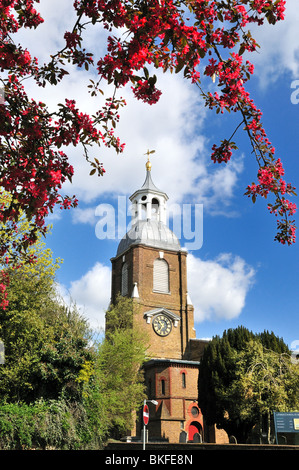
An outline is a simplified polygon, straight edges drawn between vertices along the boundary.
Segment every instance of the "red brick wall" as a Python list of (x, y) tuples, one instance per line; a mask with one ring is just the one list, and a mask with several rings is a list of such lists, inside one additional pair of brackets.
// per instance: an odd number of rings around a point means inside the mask
[[(185, 430), (188, 434), (189, 425), (193, 422), (198, 422), (199, 428), (203, 428), (203, 421), (201, 413), (196, 417), (192, 416), (191, 411), (192, 406), (197, 406), (197, 387), (198, 369), (196, 365), (193, 366), (184, 362), (177, 363), (174, 361), (169, 362), (158, 361), (154, 361), (145, 366), (145, 378), (147, 386), (151, 382), (151, 392), (148, 398), (157, 400), (158, 404), (154, 410), (152, 405), (152, 414), (149, 426), (149, 436), (151, 439), (158, 437), (156, 433), (172, 442), (179, 442), (180, 433)], [(164, 395), (162, 392), (162, 380), (165, 380), (165, 386)], [(183, 382), (182, 374), (186, 374)]]

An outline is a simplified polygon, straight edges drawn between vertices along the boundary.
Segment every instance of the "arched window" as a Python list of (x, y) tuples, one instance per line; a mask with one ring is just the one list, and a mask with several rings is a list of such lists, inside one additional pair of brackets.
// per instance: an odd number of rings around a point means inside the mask
[(137, 200), (134, 200), (133, 207), (133, 212), (134, 220), (135, 222), (138, 218), (138, 204)]
[(152, 219), (154, 220), (158, 220), (159, 204), (159, 203), (158, 199), (154, 198), (153, 198), (151, 203), (152, 215)]
[(154, 261), (153, 274), (153, 290), (156, 292), (165, 293), (169, 293), (169, 267), (167, 262), (163, 259), (159, 258)]
[(128, 294), (128, 266), (127, 262), (125, 262), (122, 267), (121, 276), (121, 295), (124, 296)]
[(142, 200), (141, 207), (141, 213), (140, 215), (142, 220), (146, 220), (147, 216), (147, 195), (146, 197), (145, 195), (141, 197), (141, 202)]

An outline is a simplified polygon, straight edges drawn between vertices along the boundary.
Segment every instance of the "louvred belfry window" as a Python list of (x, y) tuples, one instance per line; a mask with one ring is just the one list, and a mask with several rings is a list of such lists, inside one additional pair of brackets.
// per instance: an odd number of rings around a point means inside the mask
[(169, 267), (167, 262), (163, 259), (157, 259), (154, 261), (153, 278), (153, 290), (156, 292), (165, 293), (169, 293)]
[(122, 267), (121, 276), (121, 292), (122, 296), (124, 296), (128, 294), (128, 264), (125, 262)]

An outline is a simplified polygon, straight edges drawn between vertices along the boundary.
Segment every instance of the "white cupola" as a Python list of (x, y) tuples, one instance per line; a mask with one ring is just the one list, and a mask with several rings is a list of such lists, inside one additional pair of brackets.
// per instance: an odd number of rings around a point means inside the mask
[(159, 190), (154, 184), (151, 177), (151, 162), (148, 160), (146, 164), (146, 178), (142, 187), (138, 190), (134, 192), (130, 198), (132, 205), (132, 226), (139, 220), (154, 220), (166, 224), (166, 203), (168, 199), (167, 194)]
[(180, 242), (176, 236), (167, 226), (167, 210), (166, 205), (168, 198), (167, 194), (156, 187), (153, 182), (151, 176), (151, 163), (148, 158), (146, 165), (146, 177), (144, 183), (141, 188), (135, 191), (129, 198), (132, 203), (132, 219), (131, 228), (122, 239), (119, 244), (117, 252), (117, 256), (125, 252), (130, 246), (139, 244), (154, 247), (163, 250), (165, 249), (175, 251), (181, 251)]

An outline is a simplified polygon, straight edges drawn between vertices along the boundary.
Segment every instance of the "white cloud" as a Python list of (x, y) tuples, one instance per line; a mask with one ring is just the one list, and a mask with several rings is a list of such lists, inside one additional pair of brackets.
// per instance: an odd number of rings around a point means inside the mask
[[(116, 131), (122, 142), (126, 142), (125, 152), (117, 156), (113, 149), (95, 149), (90, 153), (102, 162), (107, 173), (101, 178), (89, 176), (90, 167), (79, 154), (80, 150), (72, 151), (72, 163), (75, 168), (75, 174), (72, 185), (66, 185), (64, 190), (76, 192), (81, 199), (88, 203), (105, 194), (115, 195), (130, 194), (144, 181), (146, 156), (144, 155), (148, 148), (156, 151), (152, 158), (153, 169), (152, 171), (155, 184), (162, 189), (166, 189), (172, 199), (181, 200), (190, 189), (194, 192), (196, 181), (205, 170), (204, 160), (205, 156), (204, 148), (205, 138), (199, 131), (205, 115), (204, 108), (201, 115), (196, 122), (198, 108), (196, 103), (198, 98), (197, 90), (191, 87), (180, 77), (170, 77), (160, 73), (159, 80), (159, 85), (163, 92), (162, 98), (158, 104), (150, 106), (140, 102), (133, 98), (130, 87), (120, 91), (122, 96), (126, 99), (127, 106), (120, 111), (121, 119)], [(190, 115), (189, 121), (185, 115)]]
[(73, 223), (77, 224), (80, 223), (85, 224), (89, 224), (93, 226), (96, 224), (95, 209), (94, 207), (89, 207), (82, 209), (80, 207), (76, 207), (72, 212), (72, 219)]
[(280, 76), (286, 72), (290, 72), (294, 78), (299, 78), (299, 49), (298, 32), (299, 12), (297, 0), (288, 0), (286, 3), (286, 12), (285, 19), (273, 25), (269, 25), (266, 21), (263, 26), (252, 28), (252, 35), (260, 46), (259, 52), (248, 55), (249, 60), (254, 63), (256, 69), (255, 74), (263, 87), (266, 87)]
[(105, 312), (110, 304), (111, 282), (111, 271), (109, 267), (97, 262), (90, 270), (79, 279), (71, 282), (70, 288), (67, 291), (64, 286), (60, 286), (60, 290), (66, 302), (68, 303), (70, 299), (75, 302), (81, 313), (88, 321), (91, 327), (96, 330), (104, 329), (105, 323)]
[(214, 260), (202, 260), (189, 253), (188, 258), (188, 290), (194, 306), (195, 320), (201, 322), (207, 320), (213, 321), (223, 319), (229, 320), (239, 316), (245, 304), (246, 296), (254, 280), (255, 270), (245, 262), (242, 258), (228, 254), (222, 254)]
[(204, 203), (206, 211), (223, 212), (223, 200), (227, 208), (232, 201), (239, 176), (243, 169), (243, 160), (231, 162), (227, 165), (216, 166), (211, 163), (209, 156), (210, 149), (207, 149), (207, 140), (203, 133), (203, 124), (206, 117), (206, 111), (198, 101), (199, 97), (196, 89), (188, 84), (180, 77), (160, 74), (159, 81), (163, 94), (160, 102), (151, 107), (134, 99), (129, 90), (122, 90), (128, 104), (121, 112), (121, 120), (117, 128), (117, 134), (126, 144), (124, 155), (116, 155), (112, 149), (94, 149), (90, 154), (102, 161), (106, 172), (104, 177), (89, 176), (90, 166), (83, 158), (81, 149), (71, 150), (71, 161), (75, 169), (73, 183), (64, 185), (66, 193), (76, 194), (80, 200), (88, 204), (102, 202), (102, 198), (109, 196), (129, 195), (142, 185), (145, 177), (145, 153), (147, 149), (156, 150), (152, 157), (152, 177), (157, 187), (166, 191), (172, 203), (185, 203), (189, 202)]
[(222, 167), (214, 166), (208, 171), (205, 169), (202, 176), (199, 181), (198, 186), (197, 202), (203, 203), (205, 211), (215, 215), (235, 216), (236, 212), (231, 209), (231, 204), (234, 197), (234, 191), (238, 183), (238, 176), (242, 173), (244, 166), (243, 157), (239, 158), (235, 158)]
[(15, 42), (19, 42), (23, 47), (28, 49), (31, 54), (39, 59), (39, 63), (43, 63), (50, 60), (50, 55), (55, 53), (65, 45), (64, 35), (65, 31), (72, 29), (74, 24), (76, 21), (76, 16), (72, 0), (65, 0), (62, 2), (59, 0), (44, 0), (35, 7), (45, 21), (34, 30), (27, 28), (28, 29), (23, 28), (13, 35)]

